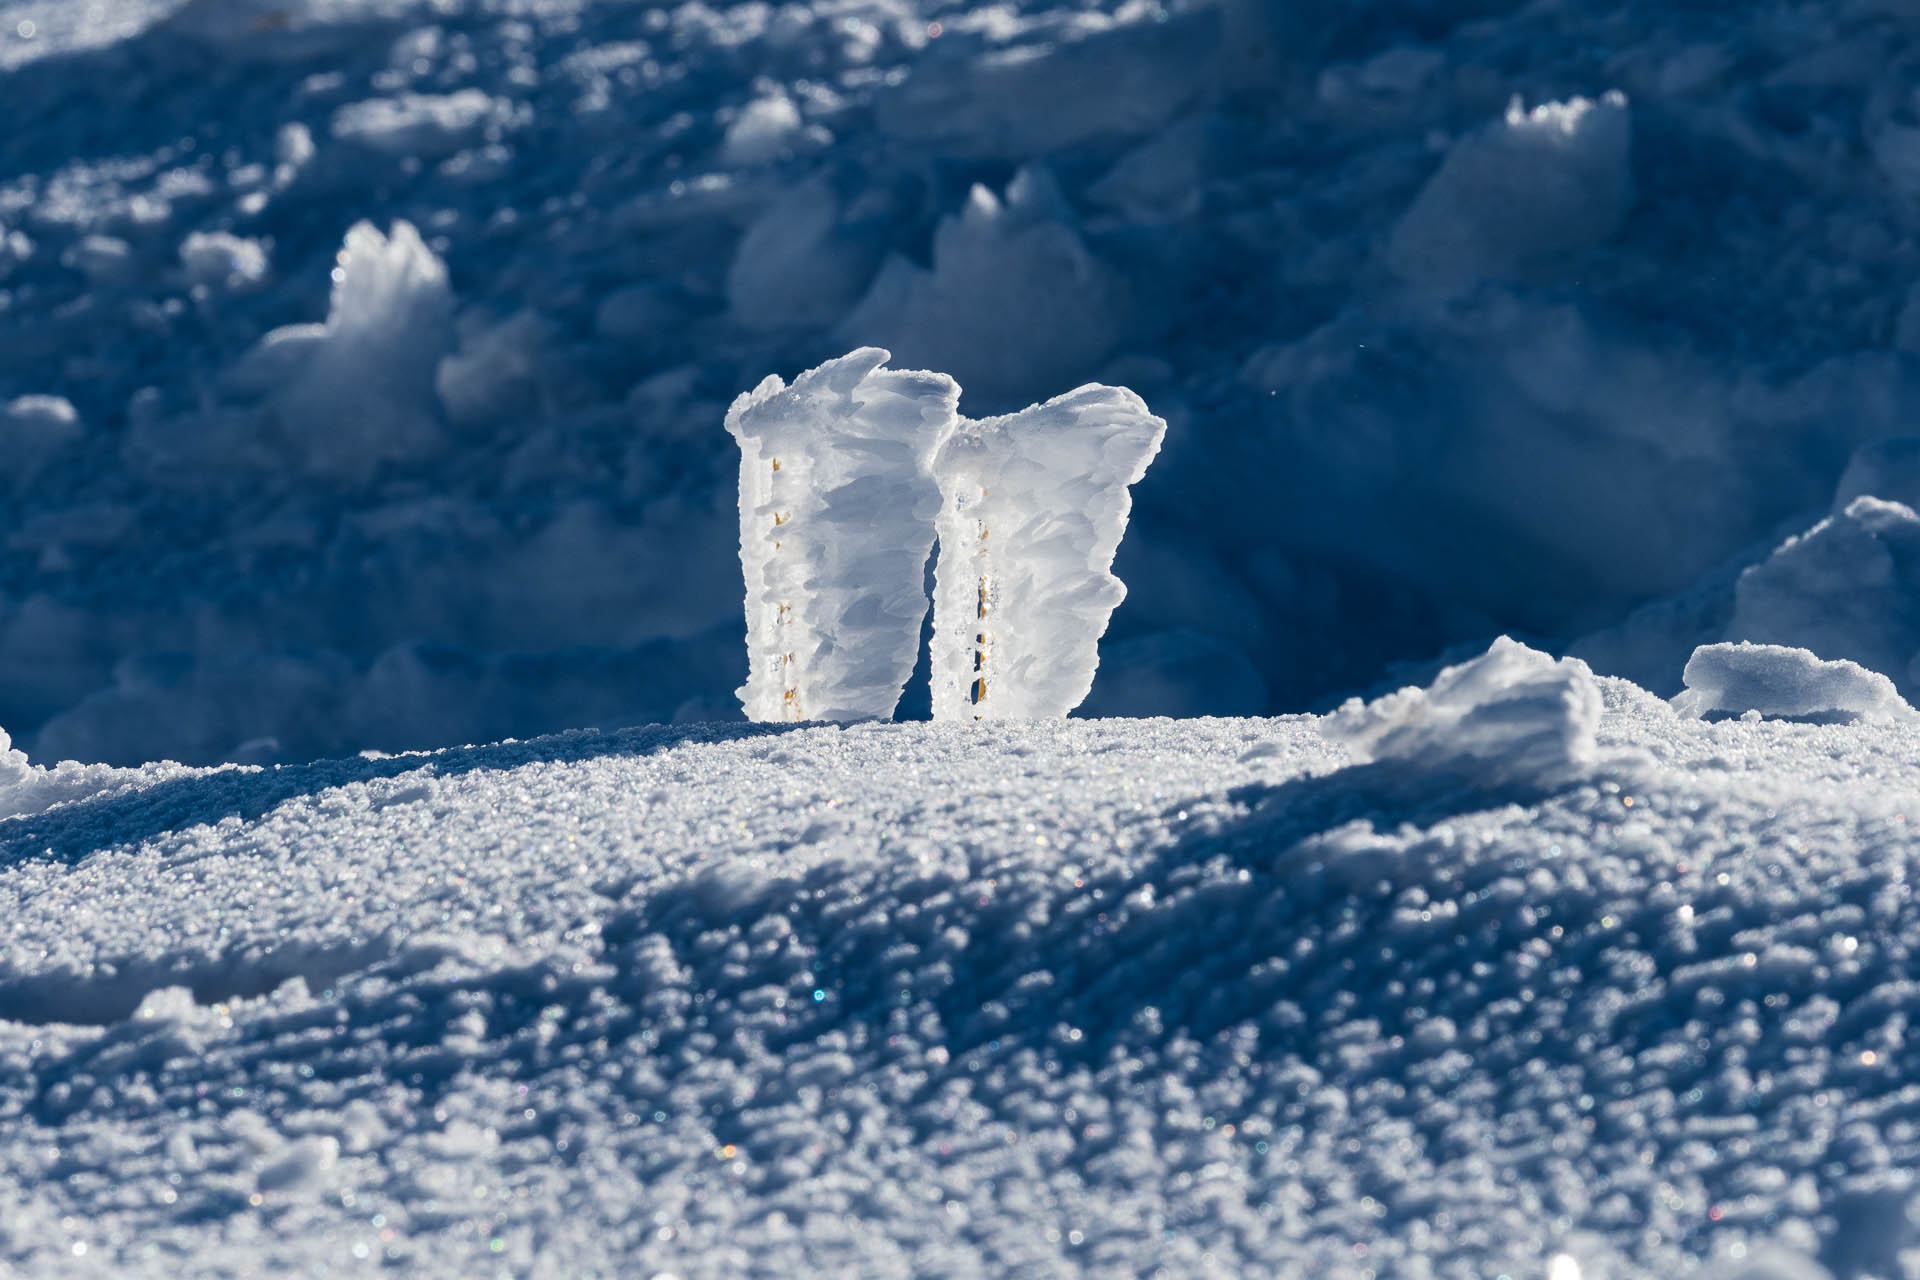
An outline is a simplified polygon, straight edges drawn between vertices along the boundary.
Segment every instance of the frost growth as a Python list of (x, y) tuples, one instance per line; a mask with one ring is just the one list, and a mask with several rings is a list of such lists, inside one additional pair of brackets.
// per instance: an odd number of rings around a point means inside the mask
[(933, 715), (938, 720), (1062, 717), (1085, 698), (1098, 664), (1098, 642), (1126, 588), (1109, 570), (1131, 512), (1129, 487), (1142, 477), (1159, 448), (1167, 425), (1126, 388), (1089, 385), (1012, 415), (961, 423), (934, 463), (942, 493), (932, 661)]
[(1480, 658), (1444, 669), (1428, 688), (1408, 687), (1366, 703), (1351, 698), (1323, 724), (1323, 734), (1346, 747), (1356, 763), (1388, 762), (1482, 786), (1551, 785), (1572, 779), (1598, 761), (1596, 734), (1604, 707), (1599, 687), (1586, 664), (1570, 657), (1557, 660), (1502, 635)]
[(954, 425), (959, 388), (946, 374), (883, 370), (889, 352), (864, 347), (803, 374), (790, 387), (774, 375), (733, 403), (725, 425), (741, 446), (740, 509), (750, 671), (739, 695), (749, 719), (762, 721), (890, 719), (913, 668), (927, 605), (924, 578), (940, 496), (928, 465)]

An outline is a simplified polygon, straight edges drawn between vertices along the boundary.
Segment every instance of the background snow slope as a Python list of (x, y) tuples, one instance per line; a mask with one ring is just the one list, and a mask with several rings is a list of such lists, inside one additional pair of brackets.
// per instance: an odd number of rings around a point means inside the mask
[[(1311, 719), (657, 728), (299, 767), (162, 773), (0, 825), (0, 1275), (367, 1275), (386, 1262), (411, 1275), (1087, 1275), (1410, 1277), (1890, 1277), (1914, 1275), (1915, 1075), (1916, 729), (1683, 719), (1625, 682), (1606, 683), (1603, 708), (1567, 708), (1597, 750), (1548, 790), (1446, 777), (1432, 753), (1351, 767)], [(1505, 718), (1516, 743), (1550, 714), (1537, 692)]]
[[(592, 0), (2, 0), (0, 14), (0, 662), (0, 720), (38, 759), (260, 761), (495, 739), (568, 727), (727, 717), (744, 668), (725, 402), (742, 389), (869, 341), (959, 377), (976, 416), (1102, 379), (1134, 387), (1171, 425), (1116, 566), (1132, 590), (1107, 642), (1089, 712), (1255, 712), (1309, 707), (1502, 629), (1535, 636), (1669, 694), (1696, 642), (1762, 640), (1863, 663), (1915, 695), (1920, 613), (1913, 430), (1920, 202), (1920, 34), (1896, 0), (1708, 6), (1598, 1), (1378, 0), (1336, 5), (1247, 0), (655, 4)], [(335, 254), (362, 219), (405, 251), (379, 260), (367, 234), (333, 301)]]

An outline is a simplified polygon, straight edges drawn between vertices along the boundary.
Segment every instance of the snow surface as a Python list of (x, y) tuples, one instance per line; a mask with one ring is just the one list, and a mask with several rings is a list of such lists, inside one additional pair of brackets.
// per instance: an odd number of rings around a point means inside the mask
[(17, 127), (0, 132), (0, 722), (40, 760), (282, 761), (731, 714), (743, 661), (731, 443), (719, 424), (739, 393), (868, 342), (961, 381), (969, 417), (994, 416), (1091, 380), (1134, 388), (1169, 425), (1114, 567), (1130, 594), (1113, 616), (1088, 713), (1301, 711), (1404, 685), (1509, 633), (1670, 697), (1699, 644), (1773, 642), (1862, 663), (1914, 698), (1920, 610), (1897, 518), (1846, 516), (1855, 499), (1918, 503), (1909, 455), (1920, 388), (1920, 29), (1896, 0), (1675, 5), (1636, 0), (1366, 0), (1329, 8), (1245, 0), (837, 0), (775, 5), (561, 0), (0, 0), (0, 99)]
[(1638, 688), (1504, 645), (1426, 695), (1470, 683), (1517, 742), (1561, 732), (1574, 705), (1595, 752), (1551, 786), (1456, 774), (1410, 788), (1408, 762), (1356, 763), (1315, 718), (655, 727), (297, 767), (137, 771), (118, 787), (0, 824), (0, 1274), (27, 1276), (458, 1275), (1096, 1275), (1848, 1280), (1912, 1274), (1919, 1137), (1913, 1055), (1920, 727), (1689, 719)]

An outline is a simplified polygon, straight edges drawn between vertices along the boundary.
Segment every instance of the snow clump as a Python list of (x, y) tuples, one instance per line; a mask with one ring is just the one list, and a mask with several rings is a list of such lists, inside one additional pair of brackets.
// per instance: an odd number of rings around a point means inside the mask
[(1681, 713), (1702, 718), (1715, 713), (1742, 714), (1751, 711), (1763, 716), (1858, 720), (1888, 720), (1912, 717), (1913, 711), (1886, 676), (1847, 660), (1825, 661), (1803, 648), (1741, 642), (1698, 646), (1686, 665), (1683, 676), (1686, 687), (1672, 702)]
[(1131, 513), (1130, 492), (1158, 452), (1167, 426), (1129, 389), (1092, 384), (1010, 415), (977, 421), (963, 420), (934, 462), (942, 493), (932, 663), (932, 707), (935, 720), (1063, 717), (1087, 696), (1099, 662), (1098, 642), (1127, 589), (1109, 570)]
[(268, 272), (269, 261), (265, 247), (258, 240), (237, 236), (230, 232), (191, 232), (182, 243), (179, 254), (183, 270), (194, 285), (227, 292), (238, 292), (256, 288), (264, 282)]
[(1916, 659), (1920, 659), (1920, 515), (1903, 503), (1862, 495), (1851, 500), (1842, 511), (1783, 543), (1769, 557), (1745, 570), (1736, 584), (1733, 614), (1725, 638), (1811, 650), (1832, 660), (1844, 659), (1891, 678), (1900, 695), (1911, 702), (1920, 691)]
[(442, 442), (435, 382), (439, 361), (453, 346), (453, 298), (445, 265), (409, 222), (397, 221), (386, 236), (364, 220), (348, 232), (334, 272), (329, 314), (323, 330), (300, 325), (294, 333), (276, 329), (262, 340), (261, 355), (278, 350), (279, 363), (305, 365), (277, 397), (276, 412), (294, 450), (312, 471), (346, 480), (364, 480), (381, 462), (414, 460), (432, 454)]
[(1598, 763), (1597, 731), (1604, 707), (1599, 686), (1587, 664), (1572, 658), (1556, 659), (1502, 635), (1480, 658), (1445, 668), (1428, 688), (1408, 687), (1369, 702), (1351, 698), (1323, 723), (1322, 734), (1347, 748), (1355, 763), (1389, 763), (1479, 786), (1553, 786), (1572, 780)]
[(77, 411), (70, 401), (60, 396), (32, 394), (20, 396), (0, 405), (0, 456), (6, 459), (6, 470), (16, 484), (30, 478), (51, 457), (84, 434)]

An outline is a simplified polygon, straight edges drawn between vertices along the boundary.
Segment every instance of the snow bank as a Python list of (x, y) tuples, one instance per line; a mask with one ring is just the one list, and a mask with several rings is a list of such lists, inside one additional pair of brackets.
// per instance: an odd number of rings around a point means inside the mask
[(740, 445), (740, 548), (746, 588), (750, 673), (739, 694), (749, 719), (765, 721), (890, 719), (914, 666), (927, 607), (924, 577), (941, 496), (929, 469), (935, 452), (954, 427), (959, 389), (946, 374), (883, 370), (888, 352), (865, 347), (804, 373), (790, 387), (774, 375), (732, 403), (725, 425)]
[(1444, 669), (1427, 688), (1409, 687), (1367, 703), (1352, 698), (1324, 723), (1323, 733), (1346, 748), (1356, 763), (1384, 763), (1417, 775), (1432, 775), (1473, 786), (1552, 786), (1567, 783), (1590, 771), (1600, 758), (1595, 739), (1603, 704), (1599, 687), (1585, 663), (1567, 657), (1558, 660), (1502, 636), (1481, 657)]
[(1824, 661), (1805, 649), (1742, 642), (1699, 646), (1688, 661), (1684, 673), (1685, 690), (1674, 699), (1674, 706), (1684, 714), (1698, 716), (1719, 712), (1737, 715), (1752, 711), (1763, 716), (1884, 720), (1912, 717), (1914, 711), (1899, 695), (1891, 679), (1848, 660)]
[(935, 720), (1063, 717), (1087, 696), (1099, 661), (1098, 643), (1126, 588), (1110, 571), (1131, 510), (1130, 486), (1138, 482), (1161, 447), (1167, 424), (1126, 388), (1089, 385), (1008, 416), (961, 422), (932, 463), (943, 497), (939, 516), (932, 659), (932, 710)]

